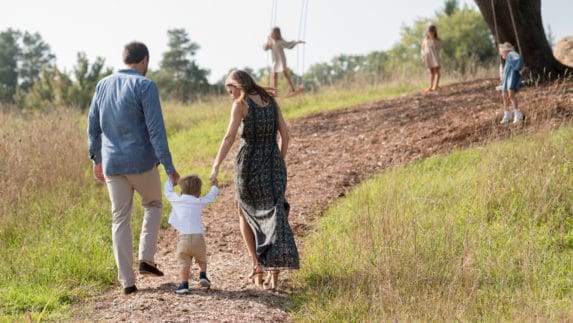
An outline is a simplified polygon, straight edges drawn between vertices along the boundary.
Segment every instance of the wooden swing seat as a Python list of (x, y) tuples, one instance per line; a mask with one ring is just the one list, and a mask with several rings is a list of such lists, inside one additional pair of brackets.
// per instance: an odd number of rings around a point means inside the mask
[(288, 98), (289, 98), (297, 96), (305, 92), (303, 87), (300, 88), (294, 91), (290, 92), (283, 97)]

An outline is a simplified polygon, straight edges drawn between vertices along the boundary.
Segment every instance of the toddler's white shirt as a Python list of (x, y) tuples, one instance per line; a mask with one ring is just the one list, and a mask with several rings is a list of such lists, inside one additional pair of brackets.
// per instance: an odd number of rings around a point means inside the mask
[(201, 219), (203, 209), (210, 203), (214, 201), (219, 191), (216, 186), (212, 186), (209, 193), (202, 197), (198, 198), (194, 196), (185, 194), (180, 195), (175, 191), (173, 186), (169, 179), (167, 179), (164, 185), (164, 193), (168, 201), (171, 203), (172, 209), (168, 222), (178, 231), (183, 234), (203, 234), (203, 225)]

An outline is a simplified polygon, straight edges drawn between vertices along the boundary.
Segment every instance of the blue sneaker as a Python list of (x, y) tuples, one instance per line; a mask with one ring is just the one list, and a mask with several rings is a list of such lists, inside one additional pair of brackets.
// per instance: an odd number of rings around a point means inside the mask
[(188, 282), (181, 282), (179, 286), (178, 287), (175, 292), (178, 294), (189, 294), (190, 292), (189, 288), (188, 287)]
[(210, 288), (211, 283), (209, 279), (206, 277), (201, 277), (199, 280), (199, 282), (200, 286), (206, 288)]

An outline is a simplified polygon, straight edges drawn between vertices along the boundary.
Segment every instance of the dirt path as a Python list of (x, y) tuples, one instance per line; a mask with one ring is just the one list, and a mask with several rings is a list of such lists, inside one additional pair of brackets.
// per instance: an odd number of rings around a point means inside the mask
[[(526, 119), (522, 124), (499, 125), (495, 112), (499, 110), (499, 93), (495, 91), (496, 80), (479, 80), (442, 87), (438, 93), (407, 95), (340, 110), (313, 115), (289, 122), (293, 139), (287, 159), (289, 178), (287, 197), (292, 207), (290, 220), (301, 250), (305, 234), (310, 232), (318, 217), (332, 201), (342, 196), (357, 183), (377, 173), (414, 160), (519, 134), (532, 133), (545, 128), (554, 128), (571, 123), (573, 115), (573, 81), (540, 87), (526, 87), (520, 94)], [(193, 289), (190, 295), (181, 296), (174, 293), (178, 279), (174, 254), (176, 234), (171, 228), (163, 232), (156, 260), (166, 275), (161, 278), (137, 277), (138, 294), (127, 297), (122, 296), (119, 288), (114, 288), (85, 304), (80, 304), (75, 320), (145, 322), (152, 321), (187, 322), (191, 321), (244, 322), (264, 322), (289, 321), (289, 315), (284, 308), (286, 297), (290, 292), (288, 274), (282, 274), (281, 289), (277, 292), (258, 290), (245, 280), (251, 265), (238, 229), (238, 221), (233, 204), (233, 185), (228, 183), (222, 187), (217, 203), (204, 215), (209, 257), (209, 275), (213, 284), (210, 290)], [(225, 166), (230, 172), (235, 151), (231, 151)], [(195, 268), (191, 277), (198, 275)]]

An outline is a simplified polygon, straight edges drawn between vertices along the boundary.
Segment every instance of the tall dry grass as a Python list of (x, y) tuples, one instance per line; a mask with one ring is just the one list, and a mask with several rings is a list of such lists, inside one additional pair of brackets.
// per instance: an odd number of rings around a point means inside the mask
[(91, 164), (87, 156), (87, 143), (85, 114), (73, 109), (61, 108), (39, 113), (24, 113), (14, 109), (5, 109), (0, 115), (0, 168), (5, 173), (0, 178), (0, 209), (2, 213), (0, 220), (0, 320), (19, 320), (21, 313), (30, 312), (34, 318), (40, 320), (44, 318), (61, 319), (61, 311), (78, 299), (97, 292), (110, 283), (113, 276), (113, 262), (110, 250), (108, 211), (100, 207), (106, 203), (105, 189), (91, 178)]
[(76, 110), (61, 108), (45, 112), (30, 114), (24, 114), (13, 108), (0, 114), (0, 122), (3, 126), (0, 130), (0, 165), (6, 176), (0, 176), (0, 187), (2, 198), (0, 202), (0, 207), (4, 220), (15, 209), (31, 203), (34, 197), (45, 192), (52, 192), (59, 189), (60, 183), (65, 182), (75, 183), (80, 188), (86, 181), (85, 175), (87, 164), (86, 139), (81, 128), (82, 122), (78, 122), (83, 115)]
[[(115, 280), (115, 267), (110, 250), (109, 205), (105, 187), (95, 182), (91, 175), (91, 164), (87, 157), (86, 115), (72, 109), (63, 108), (35, 113), (24, 114), (14, 109), (2, 107), (0, 137), (0, 165), (5, 175), (0, 178), (0, 211), (0, 258), (2, 262), (0, 269), (0, 322), (7, 314), (10, 321), (25, 312), (31, 312), (33, 317), (40, 318), (46, 313), (65, 313), (67, 305), (111, 286)], [(189, 106), (178, 105), (167, 102), (163, 104), (170, 145), (176, 165), (181, 173), (198, 170), (206, 174), (228, 123), (231, 103), (228, 97), (217, 97)], [(286, 117), (290, 119), (325, 110), (330, 110), (368, 102), (385, 97), (419, 90), (424, 87), (425, 72), (414, 78), (376, 83), (367, 82), (329, 88), (280, 102)], [(135, 216), (134, 227), (141, 220)], [(140, 214), (142, 210), (135, 209), (133, 214)]]
[[(115, 269), (111, 248), (109, 203), (105, 186), (95, 182), (91, 175), (91, 164), (88, 158), (85, 114), (72, 109), (63, 108), (35, 113), (3, 108), (0, 119), (3, 125), (0, 131), (0, 164), (6, 175), (1, 178), (0, 257), (2, 264), (0, 268), (0, 320), (19, 320), (23, 312), (29, 312), (34, 319), (47, 318), (61, 320), (70, 304), (108, 288), (114, 283)], [(207, 174), (227, 124), (230, 114), (231, 100), (227, 96), (204, 100), (189, 107), (165, 102), (163, 106), (170, 146), (176, 166), (181, 173), (196, 171)], [(326, 109), (333, 109), (366, 102), (385, 96), (389, 88), (384, 86), (342, 88), (339, 92), (334, 88), (291, 100), (280, 100), (288, 119)], [(141, 210), (139, 204), (134, 203), (134, 226), (139, 226)], [(403, 93), (415, 88), (411, 86), (398, 89)]]

